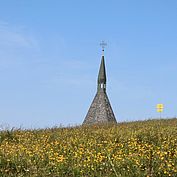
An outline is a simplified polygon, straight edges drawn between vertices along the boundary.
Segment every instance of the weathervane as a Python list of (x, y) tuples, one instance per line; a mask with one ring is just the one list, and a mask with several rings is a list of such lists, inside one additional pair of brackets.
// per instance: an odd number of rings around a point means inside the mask
[(102, 48), (103, 56), (104, 54), (104, 49), (107, 45), (107, 42), (106, 44), (103, 40), (100, 44), (100, 45)]

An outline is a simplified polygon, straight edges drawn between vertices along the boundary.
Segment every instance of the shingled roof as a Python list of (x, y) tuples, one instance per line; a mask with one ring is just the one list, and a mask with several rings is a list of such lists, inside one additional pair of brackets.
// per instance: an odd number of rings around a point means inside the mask
[(83, 124), (88, 124), (105, 123), (117, 123), (116, 119), (115, 117), (110, 103), (106, 92), (106, 73), (104, 57), (104, 53), (103, 53), (100, 66), (98, 77), (97, 90), (97, 92), (90, 107), (86, 116), (84, 120)]
[(98, 84), (101, 83), (99, 84), (104, 83), (106, 84), (106, 75), (105, 66), (104, 55), (102, 55), (101, 63), (98, 77)]

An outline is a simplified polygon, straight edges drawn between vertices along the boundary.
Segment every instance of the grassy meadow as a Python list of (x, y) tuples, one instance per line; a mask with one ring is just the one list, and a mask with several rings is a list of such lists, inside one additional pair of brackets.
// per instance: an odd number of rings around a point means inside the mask
[(33, 130), (24, 130), (20, 129), (4, 130), (0, 130), (0, 176), (7, 177), (61, 177), (73, 176), (79, 177), (83, 176), (88, 177), (148, 177), (152, 176), (157, 177), (170, 176), (177, 177), (177, 119), (153, 120), (141, 121), (125, 123), (119, 123), (116, 125), (100, 125), (90, 126), (64, 127)]

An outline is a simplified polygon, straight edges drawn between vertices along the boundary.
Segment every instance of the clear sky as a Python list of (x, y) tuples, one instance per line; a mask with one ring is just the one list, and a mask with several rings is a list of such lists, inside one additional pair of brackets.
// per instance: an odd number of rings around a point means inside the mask
[(101, 50), (99, 43), (104, 39), (108, 44), (105, 50), (105, 55), (107, 74), (107, 91), (110, 101), (118, 122), (137, 120), (141, 120), (160, 117), (155, 108), (157, 103), (163, 103), (165, 108), (162, 117), (173, 117), (177, 115), (177, 0), (171, 0), (101, 0), (30, 0), (26, 1), (22, 0), (0, 0), (0, 125), (12, 127), (35, 128), (51, 127), (57, 125), (73, 125), (82, 123), (90, 105), (96, 92), (96, 85), (101, 56)]

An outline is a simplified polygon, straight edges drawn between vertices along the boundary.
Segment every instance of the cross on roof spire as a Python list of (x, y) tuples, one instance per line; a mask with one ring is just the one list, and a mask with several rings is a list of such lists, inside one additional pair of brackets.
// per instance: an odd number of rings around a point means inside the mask
[(107, 45), (107, 42), (106, 44), (103, 40), (100, 44), (100, 45), (102, 48), (103, 56), (104, 54), (104, 49)]
[[(84, 120), (83, 125), (86, 125), (100, 123), (114, 123), (116, 124), (117, 122), (114, 114), (110, 103), (106, 92), (106, 72), (104, 59), (104, 55), (102, 55), (101, 60), (101, 62), (98, 76), (97, 87), (97, 91), (95, 96), (93, 100), (86, 116)], [(102, 48), (103, 53), (105, 48), (106, 44), (103, 40), (100, 44), (100, 45)]]

